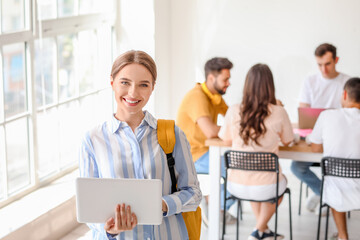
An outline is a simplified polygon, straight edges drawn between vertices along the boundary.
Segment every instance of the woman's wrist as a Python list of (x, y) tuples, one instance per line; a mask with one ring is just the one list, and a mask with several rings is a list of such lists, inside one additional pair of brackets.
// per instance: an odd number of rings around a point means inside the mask
[(168, 208), (166, 203), (163, 199), (162, 202), (162, 210), (165, 214), (168, 210)]

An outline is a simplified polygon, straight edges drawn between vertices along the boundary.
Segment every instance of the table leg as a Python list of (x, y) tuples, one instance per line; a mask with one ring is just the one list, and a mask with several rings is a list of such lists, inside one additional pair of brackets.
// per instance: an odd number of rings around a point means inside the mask
[(210, 146), (209, 151), (209, 165), (210, 183), (209, 208), (208, 215), (209, 213), (209, 224), (208, 235), (210, 240), (214, 239), (218, 240), (220, 237), (220, 221), (219, 217), (220, 213), (220, 158), (221, 160), (220, 152), (220, 148), (216, 147)]

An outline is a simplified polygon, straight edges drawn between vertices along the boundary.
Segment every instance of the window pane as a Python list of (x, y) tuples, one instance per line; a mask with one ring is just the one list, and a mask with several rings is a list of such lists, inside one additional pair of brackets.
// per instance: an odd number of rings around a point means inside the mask
[(76, 15), (75, 9), (76, 11), (75, 5), (76, 1), (72, 0), (58, 0), (58, 17), (61, 17), (72, 16)]
[(3, 47), (3, 53), (4, 75), (4, 80), (5, 116), (7, 118), (19, 113), (23, 112), (27, 110), (26, 97), (26, 83), (25, 79), (24, 52), (24, 44), (22, 43), (17, 44), (7, 45)]
[(84, 32), (79, 32), (78, 37), (79, 49), (78, 53), (79, 59), (79, 63), (77, 69), (79, 74), (80, 84), (79, 89), (81, 94), (93, 89), (94, 87), (94, 82), (97, 77), (96, 75), (98, 68), (96, 63), (97, 57), (97, 45), (98, 47), (96, 36), (94, 31), (82, 31)]
[(96, 10), (94, 8), (94, 0), (79, 0), (79, 13), (82, 14), (87, 14), (96, 12)]
[(112, 32), (110, 27), (109, 26), (105, 26), (98, 29), (97, 28), (98, 46), (98, 57), (97, 66), (98, 76), (95, 81), (95, 88), (101, 88), (110, 87), (110, 81), (109, 77), (110, 73), (110, 68), (108, 67), (112, 65), (112, 50), (111, 46), (112, 38)]
[(94, 8), (96, 12), (103, 13), (111, 13), (114, 9), (114, 1), (112, 0), (94, 0)]
[(4, 171), (5, 165), (4, 167), (5, 155), (4, 146), (5, 140), (4, 135), (3, 126), (0, 126), (0, 199), (3, 199), (4, 197), (4, 188), (5, 178)]
[(76, 88), (76, 81), (74, 67), (74, 35), (64, 35), (58, 37), (58, 62), (59, 94), (59, 99), (62, 100), (75, 96)]
[[(59, 166), (58, 136), (57, 117), (57, 111), (55, 108), (44, 112), (39, 112), (37, 116), (37, 126), (38, 148), (38, 154), (39, 158), (38, 167), (38, 174), (40, 179), (58, 170)], [(48, 133), (50, 129), (51, 133)]]
[(81, 99), (80, 106), (80, 115), (82, 122), (79, 126), (80, 131), (83, 136), (89, 129), (102, 122), (107, 120), (111, 117), (112, 111), (112, 88), (107, 89), (102, 91), (97, 94), (91, 95)]
[(16, 121), (10, 123), (5, 126), (6, 132), (6, 143), (8, 171), (8, 181), (9, 193), (15, 192), (21, 188), (26, 186), (30, 184), (30, 169), (29, 165), (28, 142), (28, 129), (27, 118), (23, 118)]
[(38, 107), (49, 104), (54, 103), (56, 94), (55, 95), (56, 73), (56, 50), (54, 40), (51, 38), (47, 38), (35, 41), (35, 59), (34, 64), (35, 70), (36, 84), (35, 88), (36, 94), (36, 103)]
[(96, 118), (101, 114), (97, 112), (97, 102), (96, 95), (97, 94), (93, 95), (87, 96), (81, 99), (80, 104), (80, 115), (84, 123), (79, 125), (81, 134), (82, 138), (86, 132), (87, 131), (92, 127), (99, 123)]
[(12, 32), (24, 29), (25, 25), (24, 24), (24, 0), (2, 0), (2, 28), (2, 32)]
[(60, 106), (59, 111), (58, 123), (59, 127), (59, 137), (58, 137), (60, 152), (60, 163), (62, 168), (63, 168), (72, 164), (76, 164), (78, 160), (78, 147), (81, 139), (79, 125), (81, 124), (79, 112), (78, 101), (68, 104)]
[(57, 2), (54, 0), (37, 0), (38, 9), (37, 7), (38, 13), (37, 12), (39, 21), (40, 20), (47, 19), (51, 19), (56, 18), (56, 12)]
[(99, 13), (111, 12), (114, 8), (113, 4), (113, 0), (79, 0), (79, 12), (80, 14)]
[(109, 119), (109, 115), (110, 117), (113, 113), (113, 102), (115, 102), (113, 95), (113, 91), (112, 88), (109, 87), (109, 88), (103, 90), (98, 93), (97, 100), (99, 108), (98, 121), (99, 122), (101, 122)]

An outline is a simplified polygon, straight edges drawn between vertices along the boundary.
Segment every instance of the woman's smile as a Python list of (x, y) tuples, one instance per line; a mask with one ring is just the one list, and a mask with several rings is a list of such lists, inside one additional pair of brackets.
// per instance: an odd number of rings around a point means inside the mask
[(123, 98), (124, 102), (125, 101), (128, 106), (135, 106), (142, 100), (137, 100), (129, 98)]

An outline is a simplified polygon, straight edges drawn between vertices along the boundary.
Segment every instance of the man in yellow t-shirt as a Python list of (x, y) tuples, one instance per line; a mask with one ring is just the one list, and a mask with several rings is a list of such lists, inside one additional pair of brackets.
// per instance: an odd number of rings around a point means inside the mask
[[(217, 124), (217, 120), (218, 114), (225, 115), (228, 107), (222, 97), (225, 93), (230, 84), (230, 70), (234, 65), (226, 58), (215, 57), (207, 61), (205, 65), (205, 82), (201, 84), (197, 83), (194, 88), (189, 91), (185, 96), (179, 108), (176, 121), (178, 126), (183, 130), (191, 146), (191, 151), (197, 173), (209, 174), (209, 148), (205, 144), (206, 139), (217, 137), (220, 128)], [(222, 175), (224, 175), (224, 165), (222, 160)], [(227, 209), (233, 204), (228, 200)], [(221, 201), (223, 201), (223, 194), (221, 194)]]

